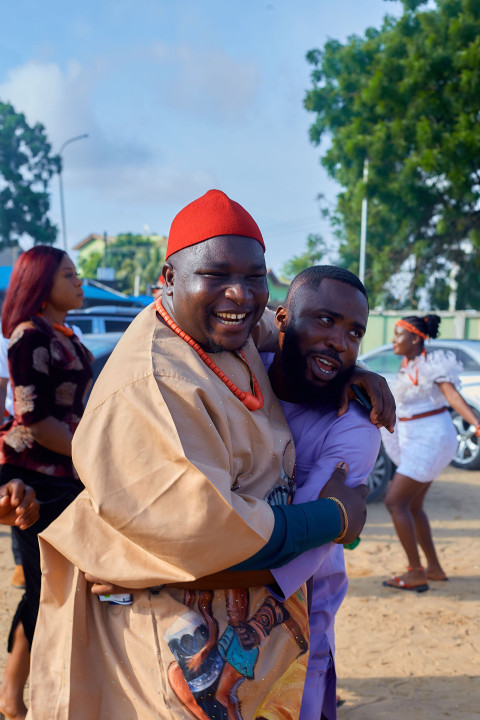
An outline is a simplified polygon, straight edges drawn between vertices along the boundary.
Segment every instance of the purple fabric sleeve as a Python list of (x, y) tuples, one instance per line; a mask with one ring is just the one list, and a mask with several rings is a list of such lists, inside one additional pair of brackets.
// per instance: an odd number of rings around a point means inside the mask
[[(300, 485), (295, 494), (294, 503), (301, 503), (316, 499), (319, 493), (333, 472), (338, 462), (346, 461), (349, 467), (346, 484), (352, 487), (364, 483), (375, 463), (380, 445), (380, 433), (363, 412), (352, 405), (348, 412), (339, 419), (332, 411), (322, 415), (312, 410), (304, 410), (304, 414), (291, 411), (293, 406), (286, 406), (286, 414), (297, 448), (297, 462), (300, 475), (304, 472), (305, 478), (299, 477)], [(320, 571), (329, 553), (331, 544), (309, 550), (282, 567), (271, 571), (285, 599), (295, 591), (309, 578)], [(310, 455), (311, 469), (307, 469), (309, 464), (307, 454)], [(296, 429), (301, 429), (297, 436)]]

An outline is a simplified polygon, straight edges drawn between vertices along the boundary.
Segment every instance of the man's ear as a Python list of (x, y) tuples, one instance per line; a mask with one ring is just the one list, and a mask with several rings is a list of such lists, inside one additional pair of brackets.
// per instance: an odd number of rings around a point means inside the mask
[(162, 269), (162, 275), (164, 279), (165, 283), (163, 292), (168, 295), (172, 295), (173, 291), (174, 281), (175, 275), (175, 271), (173, 267), (169, 262), (165, 262), (165, 263)]
[(285, 333), (288, 323), (288, 309), (281, 305), (276, 308), (275, 314), (275, 324), (280, 333)]

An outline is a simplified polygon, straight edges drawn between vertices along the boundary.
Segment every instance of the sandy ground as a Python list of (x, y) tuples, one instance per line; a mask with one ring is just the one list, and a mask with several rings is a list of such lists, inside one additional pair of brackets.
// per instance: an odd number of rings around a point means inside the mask
[[(403, 571), (406, 563), (383, 504), (369, 504), (369, 515), (361, 544), (354, 550), (346, 553), (351, 586), (337, 620), (337, 666), (340, 693), (346, 702), (339, 710), (339, 720), (438, 720), (445, 718), (472, 720), (480, 717), (480, 472), (457, 471), (450, 467), (430, 490), (427, 505), (440, 557), (451, 580), (444, 583), (431, 583), (430, 591), (420, 594), (382, 588), (381, 581), (391, 574)], [(9, 529), (0, 525), (0, 640), (4, 649), (11, 617), (21, 592), (9, 586), (13, 568)], [(5, 650), (0, 655), (0, 665), (3, 670)]]
[(381, 587), (382, 580), (404, 571), (406, 562), (383, 503), (371, 504), (361, 543), (354, 551), (345, 551), (350, 581), (349, 591), (337, 618), (337, 665), (339, 692), (346, 702), (339, 710), (339, 720), (438, 720), (442, 718), (469, 720), (480, 717), (480, 472), (468, 472), (449, 468), (429, 490), (426, 506), (440, 559), (450, 579), (446, 582), (430, 583), (430, 591), (420, 594)]

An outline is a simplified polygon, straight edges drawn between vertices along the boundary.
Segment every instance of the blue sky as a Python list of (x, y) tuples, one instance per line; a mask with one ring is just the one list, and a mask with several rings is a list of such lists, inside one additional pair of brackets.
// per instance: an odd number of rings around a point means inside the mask
[[(0, 99), (26, 115), (28, 122), (43, 122), (55, 153), (68, 138), (88, 132), (89, 138), (70, 144), (64, 151), (64, 195), (69, 248), (91, 233), (152, 232), (167, 234), (174, 215), (186, 204), (215, 186), (249, 209), (263, 231), (267, 247), (267, 265), (278, 271), (286, 260), (304, 250), (307, 234), (315, 232), (331, 237), (330, 229), (320, 215), (316, 198), (322, 192), (333, 202), (337, 189), (320, 165), (320, 149), (310, 144), (307, 130), (315, 117), (303, 109), (303, 99), (310, 86), (311, 68), (304, 59), (308, 50), (322, 46), (330, 37), (344, 41), (350, 34), (362, 34), (368, 26), (379, 26), (385, 13), (400, 15), (402, 3), (379, 0), (116, 0), (83, 0), (81, 4), (54, 0), (4, 0), (0, 4)], [(51, 182), (52, 218), (61, 232), (58, 177)]]

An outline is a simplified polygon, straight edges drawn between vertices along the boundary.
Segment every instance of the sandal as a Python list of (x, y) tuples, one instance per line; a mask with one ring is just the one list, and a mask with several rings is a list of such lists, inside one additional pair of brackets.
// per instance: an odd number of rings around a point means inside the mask
[[(414, 591), (420, 593), (429, 590), (429, 587), (428, 583), (424, 583), (416, 585), (411, 584), (406, 581), (400, 577), (395, 576), (382, 583), (383, 586), (401, 590)], [(416, 570), (422, 571), (425, 569), (422, 567), (414, 568), (408, 565), (407, 570), (409, 572)]]
[(429, 586), (427, 583), (419, 585), (411, 585), (406, 583), (405, 581), (398, 577), (393, 577), (388, 581), (383, 581), (382, 585), (386, 587), (403, 590), (411, 591), (415, 591), (419, 593), (429, 590)]

